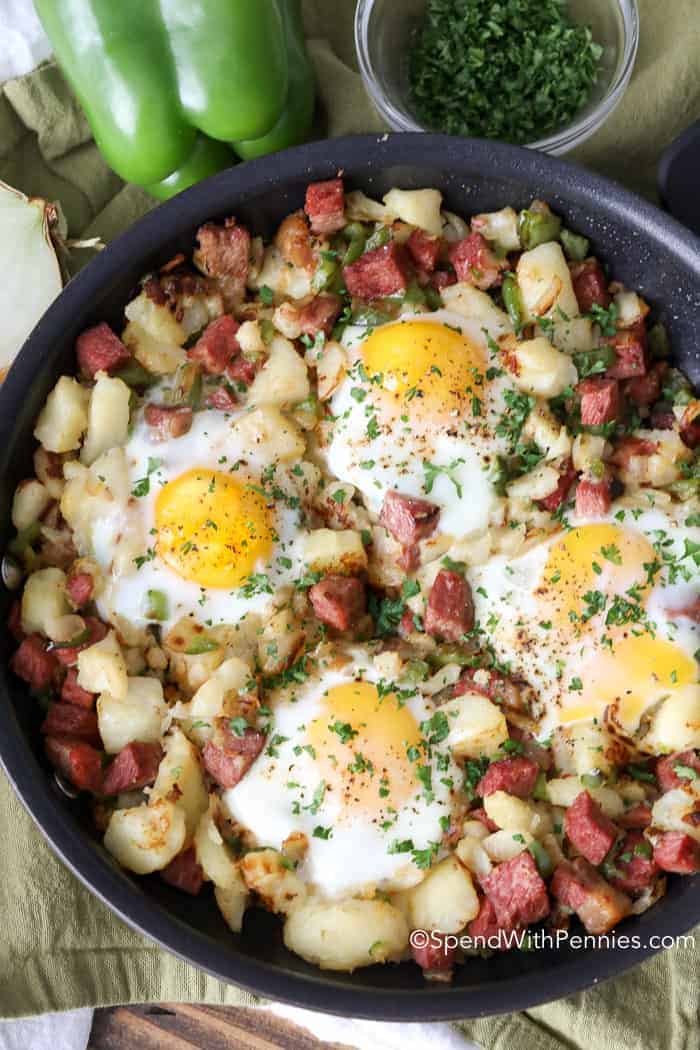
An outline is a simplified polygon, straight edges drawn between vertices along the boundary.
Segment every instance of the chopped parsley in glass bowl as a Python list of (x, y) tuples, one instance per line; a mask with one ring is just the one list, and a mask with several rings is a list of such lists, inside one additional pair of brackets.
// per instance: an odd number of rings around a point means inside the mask
[(602, 125), (621, 99), (631, 76), (638, 46), (639, 22), (636, 0), (505, 0), (495, 5), (484, 0), (405, 0), (400, 6), (388, 0), (359, 0), (355, 25), (358, 57), (365, 84), (380, 114), (395, 131), (433, 131), (512, 142), (559, 155), (582, 143)]

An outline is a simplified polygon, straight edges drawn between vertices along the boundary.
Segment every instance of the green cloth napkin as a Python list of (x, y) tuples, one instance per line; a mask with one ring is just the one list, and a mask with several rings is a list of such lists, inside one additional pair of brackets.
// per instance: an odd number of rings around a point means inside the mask
[[(92, 1005), (150, 1001), (193, 1001), (250, 1006), (252, 996), (198, 972), (133, 932), (84, 889), (56, 859), (0, 773), (0, 821), (6, 845), (0, 854), (0, 914), (4, 928), (0, 943), (0, 1016), (7, 1018)], [(125, 185), (102, 163), (80, 110), (57, 69), (50, 63), (30, 74), (4, 84), (0, 91), (0, 178), (28, 193), (61, 201), (72, 236), (114, 237), (155, 205), (140, 189)], [(543, 1050), (617, 1048), (680, 1050), (700, 1046), (697, 955), (693, 947), (678, 947), (661, 954), (616, 981), (524, 1013), (461, 1023), (464, 1033), (493, 1050), (536, 1045)], [(575, 154), (574, 158), (653, 197), (656, 160), (671, 139), (700, 115), (700, 20), (697, 0), (640, 0), (642, 29), (640, 51), (632, 83), (619, 108), (600, 132)], [(384, 127), (368, 101), (355, 67), (352, 26), (355, 0), (304, 0), (307, 29), (329, 135), (380, 130)]]

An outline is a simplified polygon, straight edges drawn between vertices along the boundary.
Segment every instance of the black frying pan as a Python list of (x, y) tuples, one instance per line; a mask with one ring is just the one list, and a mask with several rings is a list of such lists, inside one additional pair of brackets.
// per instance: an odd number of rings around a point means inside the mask
[[(1, 543), (10, 537), (10, 500), (17, 481), (32, 472), (33, 422), (58, 375), (74, 369), (73, 342), (83, 328), (105, 318), (116, 326), (139, 277), (180, 251), (190, 253), (196, 228), (204, 220), (234, 214), (258, 233), (269, 238), (284, 215), (302, 205), (306, 183), (344, 172), (347, 185), (379, 198), (390, 188), (438, 187), (449, 209), (467, 215), (508, 205), (525, 206), (535, 197), (546, 199), (572, 229), (586, 233), (614, 276), (642, 293), (669, 330), (677, 361), (697, 385), (700, 378), (700, 241), (668, 216), (609, 181), (545, 155), (505, 145), (433, 135), (393, 134), (318, 142), (225, 171), (152, 212), (116, 241), (73, 280), (32, 333), (0, 392)], [(278, 921), (259, 910), (248, 913), (241, 936), (227, 930), (210, 895), (192, 899), (167, 886), (156, 876), (138, 880), (119, 870), (97, 841), (79, 804), (62, 797), (40, 753), (37, 704), (28, 703), (25, 689), (6, 671), (11, 642), (5, 631), (0, 669), (0, 756), (15, 789), (57, 853), (86, 886), (129, 923), (171, 951), (219, 977), (264, 995), (313, 1009), (386, 1020), (448, 1019), (508, 1012), (558, 998), (628, 969), (658, 949), (650, 938), (682, 934), (700, 921), (700, 876), (670, 879), (668, 896), (644, 915), (626, 921), (618, 931), (644, 941), (641, 948), (555, 949), (467, 960), (451, 986), (427, 986), (415, 965), (374, 967), (348, 975), (324, 974), (284, 950)]]

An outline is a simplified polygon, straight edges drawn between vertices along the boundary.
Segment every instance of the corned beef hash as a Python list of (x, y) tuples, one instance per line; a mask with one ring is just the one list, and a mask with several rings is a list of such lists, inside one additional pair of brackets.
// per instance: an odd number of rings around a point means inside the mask
[[(76, 339), (77, 375), (60, 377), (36, 422), (35, 474), (14, 493), (10, 575), (20, 589), (9, 623), (18, 645), (11, 664), (42, 710), (44, 750), (65, 790), (88, 793), (105, 848), (131, 873), (158, 876), (189, 894), (213, 892), (225, 922), (236, 932), (253, 904), (281, 915), (287, 947), (321, 968), (344, 970), (413, 957), (428, 978), (445, 980), (473, 951), (494, 950), (498, 936), (541, 922), (562, 929), (576, 916), (590, 934), (602, 934), (662, 896), (668, 874), (700, 871), (700, 467), (700, 400), (670, 360), (667, 335), (639, 294), (620, 285), (544, 201), (465, 219), (444, 209), (440, 192), (391, 190), (379, 204), (335, 179), (308, 186), (305, 208), (285, 218), (270, 245), (232, 218), (200, 227), (192, 260), (180, 255), (144, 278), (119, 334), (102, 322)], [(434, 933), (425, 946), (409, 946), (415, 929)], [(472, 939), (458, 952), (447, 939), (455, 933)]]

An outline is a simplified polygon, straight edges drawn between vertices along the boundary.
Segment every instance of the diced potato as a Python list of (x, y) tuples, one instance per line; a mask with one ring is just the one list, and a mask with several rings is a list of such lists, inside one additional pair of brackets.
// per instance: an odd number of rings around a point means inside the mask
[(460, 216), (443, 208), (442, 216), (443, 222), (442, 236), (450, 243), (454, 243), (467, 237), (471, 233), (469, 224)]
[(307, 892), (306, 885), (289, 865), (287, 859), (274, 849), (264, 849), (247, 853), (240, 862), (241, 873), (248, 888), (256, 893), (266, 908), (272, 912), (289, 915), (300, 908), (305, 901)]
[(395, 188), (389, 191), (383, 198), (384, 203), (388, 210), (394, 213), (402, 221), (412, 226), (416, 226), (437, 237), (442, 235), (442, 220), (441, 216), (442, 194), (436, 189), (425, 189), (409, 191)]
[(188, 841), (194, 834), (201, 817), (208, 807), (208, 793), (206, 789), (197, 750), (179, 728), (174, 728), (165, 740), (165, 754), (159, 766), (157, 777), (151, 792), (151, 800), (163, 797), (172, 801), (185, 813), (187, 837)]
[(128, 438), (131, 390), (121, 379), (109, 377), (106, 373), (99, 372), (91, 396), (88, 415), (88, 430), (81, 454), (82, 462), (89, 465), (105, 452), (113, 447), (124, 445)]
[(152, 804), (114, 811), (111, 816), (104, 839), (105, 848), (115, 857), (122, 867), (141, 875), (148, 874), (166, 867), (182, 848), (185, 842), (186, 833), (184, 812), (171, 802), (161, 799)]
[(368, 569), (369, 581), (373, 586), (386, 588), (401, 587), (405, 578), (405, 574), (398, 563), (398, 559), (401, 553), (401, 548), (384, 527), (378, 525), (371, 528), (372, 543), (368, 559)]
[(542, 820), (535, 806), (530, 802), (509, 794), (501, 789), (484, 798), (484, 807), (489, 818), (501, 828), (510, 831), (528, 831), (535, 836), (542, 826)]
[(508, 737), (508, 731), (504, 714), (499, 707), (484, 696), (475, 692), (468, 692), (449, 701), (441, 707), (441, 711), (447, 716), (450, 728), (447, 744), (458, 758), (475, 758), (493, 755)]
[(551, 329), (551, 341), (556, 348), (566, 353), (585, 352), (593, 350), (598, 343), (595, 337), (593, 323), (589, 318), (577, 317), (570, 317), (566, 320), (556, 316)]
[(625, 802), (635, 803), (646, 800), (647, 794), (644, 785), (637, 780), (630, 778), (619, 777), (615, 784), (615, 790)]
[(596, 787), (592, 788), (584, 787), (578, 777), (553, 778), (547, 781), (547, 799), (553, 805), (568, 808), (583, 790), (587, 790), (590, 795), (601, 807), (606, 814), (613, 819), (617, 819), (624, 811), (624, 805), (620, 796), (610, 787)]
[(354, 530), (317, 529), (310, 532), (304, 539), (303, 556), (311, 570), (317, 572), (353, 575), (367, 568), (367, 555), (360, 533)]
[(129, 686), (124, 658), (115, 631), (110, 631), (103, 639), (78, 653), (78, 684), (88, 691), (98, 693), (108, 693), (116, 700), (125, 700)]
[(533, 249), (522, 254), (517, 265), (517, 277), (526, 321), (531, 322), (543, 316), (562, 320), (575, 317), (580, 313), (568, 265), (562, 249), (559, 243), (552, 241), (540, 245)]
[(456, 663), (448, 663), (437, 671), (421, 684), (421, 694), (428, 696), (434, 696), (450, 686), (455, 685), (461, 676), (462, 667)]
[(613, 766), (611, 759), (613, 740), (612, 736), (601, 722), (581, 722), (567, 727), (561, 727), (552, 737), (552, 750), (557, 770), (563, 773), (571, 773), (581, 776), (599, 772), (605, 775), (609, 774)]
[(652, 826), (665, 831), (678, 831), (683, 832), (700, 842), (700, 825), (684, 819), (697, 811), (696, 808), (700, 800), (700, 790), (694, 786), (695, 782), (691, 782), (687, 787), (677, 788), (664, 793), (654, 804), (652, 810)]
[[(121, 698), (104, 689), (96, 702), (100, 735), (107, 753), (115, 754), (131, 742), (160, 742), (167, 710), (163, 697), (162, 685), (158, 679), (146, 677), (133, 677), (128, 679), (125, 693)], [(99, 647), (95, 645), (79, 655), (79, 659)], [(82, 686), (83, 669), (80, 664), (79, 682)]]
[(51, 452), (60, 453), (68, 452), (79, 448), (82, 437), (88, 425), (88, 404), (90, 400), (90, 391), (73, 378), (63, 375), (48, 396), (36, 423), (34, 435), (44, 448)]
[(617, 309), (617, 324), (619, 328), (629, 328), (645, 318), (649, 311), (649, 305), (634, 291), (622, 290), (615, 295), (613, 302)]
[(252, 676), (248, 664), (238, 658), (232, 657), (219, 665), (197, 690), (189, 704), (183, 706), (182, 713), (177, 715), (191, 720), (187, 730), (189, 736), (201, 746), (214, 735), (214, 719), (226, 715), (227, 702), (231, 696), (238, 696)]
[(247, 890), (236, 861), (230, 849), (225, 842), (216, 824), (214, 817), (218, 803), (215, 796), (212, 796), (208, 809), (201, 816), (194, 835), (194, 844), (198, 862), (202, 867), (205, 877), (221, 889), (247, 895)]
[(457, 283), (442, 289), (441, 293), (446, 308), (474, 321), (487, 329), (490, 337), (496, 340), (502, 335), (513, 333), (514, 329), (511, 321), (506, 312), (500, 309), (488, 294), (466, 283)]
[(130, 477), (126, 454), (123, 447), (114, 447), (102, 454), (90, 467), (91, 483), (96, 490), (98, 486), (105, 486), (110, 496), (122, 506), (130, 499), (132, 484)]
[(371, 199), (360, 191), (352, 191), (345, 196), (346, 206), (345, 211), (348, 221), (371, 222), (377, 222), (389, 226), (398, 216), (385, 205)]
[(649, 731), (642, 740), (644, 749), (653, 753), (679, 751), (700, 748), (700, 685), (693, 683), (676, 688), (668, 698), (657, 709)]
[(220, 317), (224, 312), (224, 303), (221, 293), (210, 288), (202, 294), (192, 294), (184, 290), (179, 290), (175, 300), (175, 311), (181, 328), (186, 340), (203, 329), (212, 321)]
[(399, 909), (379, 899), (369, 900), (322, 901), (313, 899), (308, 901), (289, 916), (284, 926), (284, 940), (286, 947), (309, 962), (323, 969), (351, 972), (359, 967), (390, 961), (398, 961), (407, 949), (409, 932), (406, 920)]
[(557, 489), (560, 478), (560, 472), (555, 468), (543, 461), (532, 470), (509, 484), (507, 490), (509, 498), (518, 501), (532, 501), (545, 498)]
[(526, 850), (529, 844), (534, 841), (534, 836), (525, 829), (516, 831), (503, 829), (489, 835), (481, 844), (484, 851), (492, 862), (496, 864), (509, 860)]
[(538, 403), (530, 414), (523, 428), (523, 438), (534, 441), (545, 454), (545, 460), (551, 462), (567, 457), (571, 453), (572, 441), (565, 426), (560, 423), (544, 403)]
[(551, 860), (553, 869), (565, 859), (558, 837), (553, 833), (548, 833), (543, 836), (541, 840), (542, 844), (547, 851)]
[(458, 933), (478, 914), (479, 904), (470, 873), (459, 862), (454, 856), (449, 856), (431, 869), (421, 883), (409, 891), (409, 904), (410, 924), (413, 929), (438, 930), (444, 933)]
[(182, 346), (186, 337), (182, 327), (166, 304), (156, 302), (143, 291), (133, 300), (127, 304), (124, 311), (128, 321), (138, 324), (155, 339), (161, 343)]
[(266, 354), (266, 346), (263, 340), (259, 321), (244, 321), (240, 326), (236, 334), (237, 341), (243, 353), (253, 355), (261, 354)]
[(328, 341), (325, 345), (316, 363), (317, 375), (317, 393), (320, 400), (326, 400), (331, 397), (345, 376), (347, 361), (345, 350), (338, 342)]
[(578, 380), (578, 374), (572, 358), (558, 350), (545, 337), (537, 337), (533, 339), (514, 343), (512, 351), (509, 347), (508, 354), (514, 359), (515, 367), (512, 371), (512, 380), (517, 387), (529, 394), (548, 399), (558, 396), (569, 386), (575, 386)]
[[(491, 860), (480, 842), (474, 837), (467, 835), (456, 844), (455, 852), (460, 862), (471, 872), (481, 879), (487, 876), (492, 870)], [(484, 832), (484, 838), (488, 836), (488, 830), (480, 824)]]
[[(71, 528), (78, 550), (83, 554), (95, 554), (94, 534), (96, 523), (112, 517), (126, 506), (132, 486), (123, 448), (113, 448), (95, 460), (89, 470), (77, 461), (69, 461), (64, 467), (66, 482), (61, 499), (61, 513)], [(142, 521), (131, 520), (129, 529), (122, 530), (120, 537), (112, 546), (112, 571), (114, 575), (133, 572), (133, 559), (143, 551), (147, 545)]]
[[(64, 486), (63, 467), (61, 461), (57, 464), (53, 455), (40, 444), (35, 451), (33, 460), (35, 475), (48, 492), (51, 499), (60, 500)], [(87, 425), (87, 413), (86, 415), (85, 425)]]
[(274, 614), (266, 621), (258, 642), (258, 662), (263, 673), (267, 675), (277, 674), (289, 666), (304, 640), (305, 634), (291, 609), (283, 608)]
[(611, 450), (611, 446), (603, 436), (585, 433), (581, 433), (574, 438), (572, 449), (572, 459), (574, 468), (578, 471), (589, 471), (594, 464), (605, 459)]
[(53, 623), (71, 611), (66, 594), (66, 575), (61, 569), (50, 567), (33, 572), (26, 581), (21, 601), (21, 620), (22, 628), (26, 634), (38, 633), (49, 636)]
[[(272, 319), (274, 327), (286, 338), (292, 340), (300, 338), (302, 334), (301, 317), (301, 308), (290, 301), (283, 301), (274, 311)], [(317, 351), (315, 347), (307, 348), (304, 359), (311, 364), (310, 355), (314, 356), (314, 363)]]
[[(129, 323), (122, 335), (123, 342), (130, 348), (141, 365), (149, 371), (157, 375), (172, 375), (187, 359), (182, 346), (188, 335), (197, 330), (192, 324), (206, 324), (211, 315), (205, 299), (196, 310), (189, 309), (187, 331), (177, 320), (167, 305), (156, 303), (143, 292), (126, 306), (125, 313)], [(215, 315), (220, 303), (220, 296), (210, 304)]]
[(310, 389), (307, 367), (303, 359), (297, 352), (291, 342), (281, 336), (276, 336), (270, 344), (270, 355), (262, 370), (258, 373), (249, 391), (249, 403), (257, 405), (263, 404), (292, 405), (309, 397)]
[(480, 233), (503, 253), (520, 250), (521, 244), (518, 229), (518, 216), (512, 207), (508, 206), (499, 211), (488, 213), (483, 213), (472, 217), (471, 224), (474, 231)]
[(464, 836), (476, 839), (477, 841), (481, 841), (490, 833), (482, 821), (467, 819), (464, 823), (462, 828)]
[(47, 626), (47, 634), (51, 641), (55, 643), (69, 643), (83, 634), (86, 625), (84, 619), (80, 616), (73, 613), (69, 613), (50, 620)]
[(231, 429), (237, 437), (241, 447), (249, 451), (252, 460), (259, 457), (263, 463), (269, 463), (274, 460), (281, 462), (291, 462), (301, 458), (305, 451), (305, 443), (298, 425), (283, 414), (275, 404), (265, 404), (239, 417), (232, 425)]
[(256, 290), (266, 285), (279, 297), (288, 297), (292, 299), (301, 299), (309, 295), (312, 291), (311, 274), (304, 268), (297, 266), (288, 266), (277, 247), (271, 244), (264, 252), (262, 264), (257, 274), (249, 277), (248, 286)]
[(183, 365), (187, 362), (187, 356), (185, 350), (175, 344), (164, 343), (158, 340), (137, 322), (130, 322), (122, 334), (122, 340), (131, 350), (138, 362), (148, 371), (155, 375), (172, 375)]
[(550, 778), (547, 782), (547, 799), (552, 805), (568, 808), (575, 800), (584, 788), (577, 776), (574, 776)]
[(237, 889), (225, 889), (215, 885), (214, 893), (217, 904), (227, 924), (232, 931), (237, 933), (241, 931), (243, 918), (250, 896), (245, 889), (241, 891)]
[(637, 432), (634, 436), (657, 444), (657, 451), (650, 455), (631, 455), (620, 468), (620, 478), (628, 486), (649, 485), (658, 488), (671, 484), (681, 477), (681, 464), (692, 459), (693, 453), (683, 442), (677, 432), (672, 430), (650, 430)]
[(50, 494), (41, 482), (35, 479), (28, 479), (19, 483), (15, 491), (12, 506), (12, 525), (19, 531), (26, 529), (39, 519), (51, 501)]

